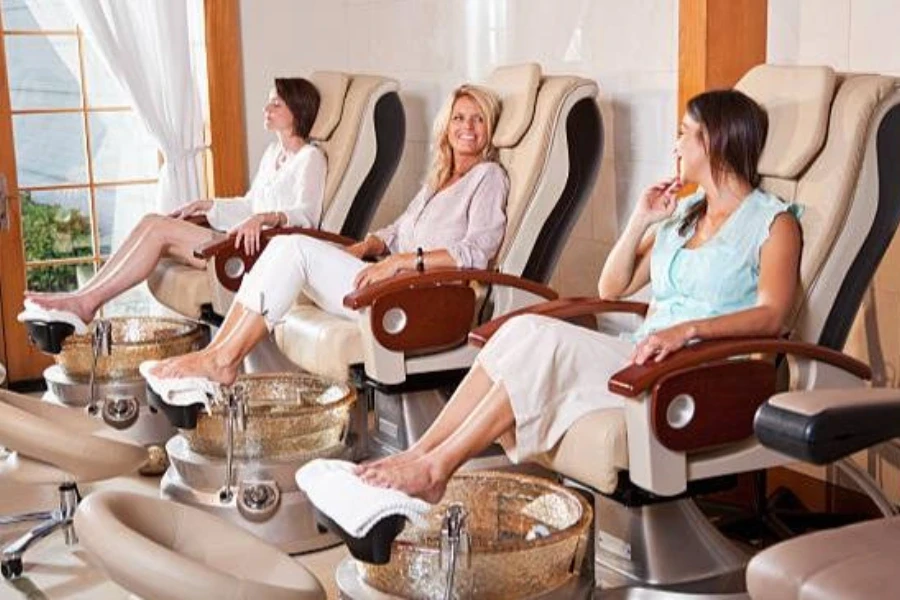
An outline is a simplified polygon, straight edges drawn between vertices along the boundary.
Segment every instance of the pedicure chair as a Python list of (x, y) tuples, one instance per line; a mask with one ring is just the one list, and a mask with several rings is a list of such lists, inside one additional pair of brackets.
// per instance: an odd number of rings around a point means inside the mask
[(597, 83), (576, 76), (543, 75), (538, 64), (498, 67), (484, 84), (499, 94), (503, 107), (493, 140), (500, 149), (500, 159), (511, 181), (507, 207), (507, 233), (493, 269), (444, 269), (397, 276), (348, 295), (343, 303), (360, 314), (355, 322), (330, 315), (313, 306), (300, 304), (289, 312), (274, 333), (281, 352), (304, 370), (340, 380), (350, 377), (366, 398), (359, 406), (375, 406), (375, 428), (369, 440), (367, 427), (355, 427), (356, 457), (394, 452), (404, 448), (421, 434), (444, 404), (447, 386), (455, 386), (471, 364), (475, 351), (464, 343), (472, 325), (534, 302), (555, 298), (557, 294), (546, 285), (570, 231), (591, 195), (602, 152), (603, 130), (597, 102)]
[(249, 533), (200, 510), (159, 499), (120, 491), (99, 491), (86, 498), (75, 515), (75, 522), (84, 548), (91, 554), (93, 561), (111, 580), (139, 597), (157, 600), (217, 600), (223, 598), (238, 600), (325, 600), (326, 594), (318, 580), (300, 563)]
[(25, 491), (28, 486), (58, 485), (59, 505), (55, 510), (0, 517), (0, 525), (7, 526), (32, 522), (38, 525), (3, 548), (0, 558), (0, 570), (5, 578), (12, 579), (23, 574), (23, 556), (30, 546), (58, 530), (63, 530), (68, 545), (78, 542), (72, 520), (81, 497), (77, 484), (103, 480), (134, 472), (149, 458), (146, 449), (133, 443), (113, 439), (108, 435), (109, 428), (100, 421), (81, 413), (9, 391), (0, 390), (0, 445), (3, 451), (0, 455), (0, 482), (10, 484), (6, 491)]
[[(766, 108), (770, 121), (767, 141), (759, 166), (765, 189), (804, 206), (801, 287), (791, 319), (792, 329), (788, 338), (700, 341), (659, 363), (628, 367), (610, 378), (609, 390), (624, 397), (624, 409), (597, 411), (577, 421), (556, 447), (539, 461), (572, 484), (592, 491), (595, 501), (595, 580), (599, 589), (619, 588), (614, 597), (654, 598), (707, 597), (744, 591), (743, 569), (748, 557), (720, 535), (697, 508), (692, 497), (725, 486), (734, 474), (788, 464), (794, 460), (777, 447), (768, 449), (754, 433), (753, 420), (758, 407), (778, 392), (801, 392), (839, 389), (852, 394), (866, 389), (871, 375), (869, 367), (840, 352), (860, 303), (900, 220), (900, 178), (895, 167), (900, 157), (900, 87), (896, 78), (864, 74), (837, 74), (827, 67), (796, 67), (761, 65), (749, 71), (736, 85)], [(644, 315), (647, 306), (637, 302), (612, 302), (590, 299), (560, 299), (523, 310), (591, 324), (605, 331), (618, 331), (613, 314)], [(506, 318), (485, 325), (469, 338), (482, 345)]]
[[(263, 232), (262, 248), (273, 235), (302, 233), (344, 244), (354, 243), (365, 235), (402, 154), (405, 137), (405, 117), (396, 81), (379, 76), (320, 71), (308, 77), (320, 93), (320, 107), (310, 135), (325, 153), (328, 161), (321, 231), (293, 227), (268, 229)], [(258, 255), (249, 256), (235, 250), (231, 239), (225, 238), (204, 244), (195, 250), (195, 255), (208, 261), (206, 273), (170, 260), (162, 260), (148, 279), (149, 289), (159, 302), (185, 316), (217, 323), (226, 312), (245, 272), (249, 271)]]
[[(778, 544), (756, 555), (747, 566), (747, 587), (751, 598), (770, 600), (876, 600), (896, 597), (896, 557), (900, 547), (900, 518), (895, 516), (803, 536)], [(763, 445), (796, 459), (820, 465), (843, 459), (858, 451), (900, 437), (900, 391), (893, 389), (862, 389), (792, 392), (776, 395), (759, 408), (754, 423), (755, 434)]]

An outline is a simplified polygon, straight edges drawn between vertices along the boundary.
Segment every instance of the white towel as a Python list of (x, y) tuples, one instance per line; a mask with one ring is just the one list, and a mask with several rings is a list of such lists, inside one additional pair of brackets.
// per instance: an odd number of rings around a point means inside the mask
[(69, 324), (73, 326), (76, 333), (82, 335), (88, 333), (88, 327), (81, 318), (72, 312), (41, 307), (33, 301), (26, 299), (24, 302), (24, 310), (17, 315), (17, 320), (23, 323), (31, 321), (60, 322)]
[(398, 490), (375, 487), (363, 482), (353, 471), (355, 465), (351, 462), (329, 459), (315, 459), (300, 468), (295, 476), (298, 487), (305, 492), (315, 506), (353, 537), (362, 538), (383, 518), (393, 515), (401, 515), (416, 523), (423, 523), (425, 514), (433, 507), (423, 500), (412, 497)]
[(202, 404), (209, 413), (211, 401), (218, 395), (220, 384), (203, 377), (183, 377), (161, 378), (149, 372), (162, 361), (151, 360), (142, 362), (139, 367), (139, 371), (153, 391), (157, 393), (165, 403), (175, 406), (189, 406), (195, 404)]

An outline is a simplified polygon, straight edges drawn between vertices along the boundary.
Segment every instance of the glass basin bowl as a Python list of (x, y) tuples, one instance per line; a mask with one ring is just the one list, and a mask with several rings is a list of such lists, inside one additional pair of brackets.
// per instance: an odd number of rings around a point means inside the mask
[[(140, 364), (147, 360), (161, 360), (201, 349), (208, 342), (208, 330), (206, 326), (196, 322), (177, 318), (139, 317), (110, 317), (112, 336), (111, 355), (98, 357), (96, 377), (100, 379), (120, 379), (140, 377), (138, 369)], [(80, 335), (74, 334), (63, 340), (61, 352), (55, 356), (56, 362), (71, 379), (87, 379), (90, 375), (93, 358), (91, 334)]]
[(469, 559), (460, 563), (455, 572), (452, 597), (478, 600), (520, 598), (544, 594), (569, 582), (580, 563), (588, 540), (592, 511), (586, 500), (576, 493), (545, 479), (514, 473), (482, 471), (456, 474), (450, 481), (444, 499), (429, 512), (424, 526), (408, 525), (393, 543), (390, 562), (384, 565), (357, 562), (357, 567), (364, 582), (380, 591), (405, 598), (421, 599), (444, 598), (447, 572), (441, 569), (440, 552), (441, 524), (448, 507), (454, 503), (462, 504), (467, 514), (466, 526), (470, 539)]
[[(233, 387), (246, 404), (244, 430), (234, 429), (234, 456), (243, 459), (274, 458), (301, 455), (315, 457), (317, 453), (331, 450), (343, 441), (349, 424), (350, 411), (356, 400), (355, 390), (349, 386), (306, 373), (268, 373), (239, 376)], [(214, 406), (210, 415), (203, 411), (198, 415), (196, 429), (180, 431), (193, 451), (209, 456), (224, 457), (226, 453), (226, 409), (221, 406)]]

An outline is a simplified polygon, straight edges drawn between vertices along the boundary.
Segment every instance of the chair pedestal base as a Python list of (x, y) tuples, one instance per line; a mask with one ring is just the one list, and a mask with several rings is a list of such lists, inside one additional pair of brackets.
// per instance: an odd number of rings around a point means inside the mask
[(388, 394), (374, 390), (374, 429), (370, 435), (369, 444), (370, 456), (376, 458), (399, 453), (407, 449), (420, 438), (444, 408), (447, 396), (439, 390), (431, 390), (394, 394)]
[(34, 544), (61, 528), (64, 532), (66, 545), (75, 545), (78, 541), (72, 522), (80, 497), (77, 486), (73, 483), (59, 485), (59, 507), (52, 511), (22, 514), (0, 518), (0, 525), (39, 521), (38, 525), (5, 547), (0, 556), (0, 573), (7, 579), (11, 579), (21, 576), (23, 569), (22, 558), (25, 552)]
[[(595, 493), (595, 579), (600, 587), (608, 588), (646, 586), (651, 587), (683, 585), (715, 580), (716, 593), (743, 592), (743, 570), (749, 558), (716, 530), (700, 511), (692, 499), (686, 499), (637, 507), (628, 507)], [(720, 589), (732, 579), (736, 589)]]

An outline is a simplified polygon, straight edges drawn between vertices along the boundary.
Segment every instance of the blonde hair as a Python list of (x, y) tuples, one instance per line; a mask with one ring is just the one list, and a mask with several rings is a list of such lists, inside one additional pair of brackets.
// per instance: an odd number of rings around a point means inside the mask
[(482, 161), (497, 161), (499, 153), (492, 140), (494, 131), (500, 114), (500, 101), (496, 94), (490, 90), (479, 86), (464, 84), (453, 91), (438, 114), (434, 124), (433, 135), (435, 140), (435, 147), (431, 166), (425, 183), (433, 193), (438, 191), (452, 176), (454, 169), (452, 149), (449, 144), (448, 131), (454, 105), (459, 98), (468, 97), (477, 104), (484, 118), (487, 128), (487, 142), (482, 151)]

